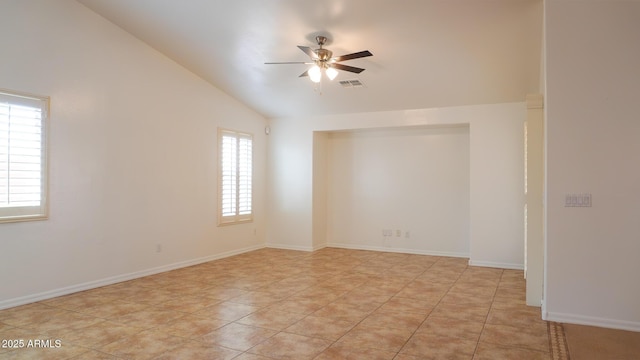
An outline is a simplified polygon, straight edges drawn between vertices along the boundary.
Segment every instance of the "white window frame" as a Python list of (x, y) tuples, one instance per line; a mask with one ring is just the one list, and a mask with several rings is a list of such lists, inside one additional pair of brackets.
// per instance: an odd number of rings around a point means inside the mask
[[(0, 173), (0, 185), (6, 188), (0, 190), (0, 196), (5, 196), (0, 201), (0, 223), (26, 221), (43, 220), (48, 218), (48, 189), (47, 142), (49, 111), (49, 98), (35, 95), (0, 89), (0, 111)], [(39, 199), (30, 205), (21, 205), (18, 200), (11, 201), (12, 190), (20, 186), (29, 186), (22, 184), (16, 185), (15, 179), (19, 178), (19, 174), (12, 178), (11, 165), (20, 164), (20, 161), (11, 161), (11, 152), (20, 146), (11, 147), (11, 139), (18, 138), (11, 135), (11, 126), (25, 126), (12, 119), (8, 112), (11, 108), (15, 109), (21, 107), (25, 107), (39, 109), (41, 114), (39, 128), (40, 132), (39, 136), (40, 144), (39, 154), (40, 158), (39, 175)], [(39, 127), (37, 122), (32, 122), (31, 126)], [(12, 171), (17, 175), (19, 170)]]
[[(218, 128), (218, 225), (227, 225), (250, 222), (253, 220), (253, 135), (249, 133), (236, 131), (227, 129)], [(241, 150), (242, 144), (247, 145), (247, 140), (251, 149), (247, 152)], [(234, 139), (233, 144), (225, 143), (224, 138)], [(240, 166), (241, 163), (246, 163), (248, 160), (249, 164), (248, 168)], [(233, 149), (229, 150), (230, 145)], [(231, 154), (227, 153), (232, 150)]]

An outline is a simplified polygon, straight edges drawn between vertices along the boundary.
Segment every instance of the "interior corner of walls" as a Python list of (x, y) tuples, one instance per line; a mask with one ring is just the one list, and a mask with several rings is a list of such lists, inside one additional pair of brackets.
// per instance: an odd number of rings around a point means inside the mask
[(329, 247), (328, 244), (318, 244), (313, 246), (311, 251), (315, 251), (323, 249)]

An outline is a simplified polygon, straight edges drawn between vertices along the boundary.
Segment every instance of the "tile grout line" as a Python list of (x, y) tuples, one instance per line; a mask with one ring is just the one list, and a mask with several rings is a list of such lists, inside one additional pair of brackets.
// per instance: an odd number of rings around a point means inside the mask
[[(433, 311), (441, 302), (444, 297), (449, 293), (451, 289), (460, 278), (466, 269), (468, 269), (468, 264), (464, 270), (460, 273), (456, 279), (449, 287), (445, 293), (432, 308), (427, 315), (409, 337), (394, 357), (394, 359), (398, 357), (403, 349), (411, 339), (417, 332), (420, 327), (424, 324), (431, 315)], [(440, 258), (430, 266), (424, 272), (420, 274), (421, 275), (428, 271), (430, 269), (437, 263), (443, 259)], [(418, 274), (414, 279), (418, 277)], [(403, 289), (407, 287), (405, 286)]]
[[(388, 300), (383, 303), (377, 307), (363, 318), (357, 322), (347, 331), (343, 334), (337, 339), (332, 342), (327, 348), (328, 348), (336, 344), (343, 338), (351, 331), (364, 321), (368, 316), (379, 309), (385, 304), (389, 301)], [(433, 264), (431, 266), (418, 275), (414, 276), (411, 281), (415, 280), (418, 276), (427, 271)], [(396, 294), (407, 286), (406, 284), (405, 286), (400, 289)], [(323, 353), (321, 353), (314, 357), (315, 358), (316, 358), (322, 354)], [(353, 291), (355, 289), (351, 289), (348, 293)], [(395, 358), (399, 352), (399, 350), (394, 357)], [(344, 296), (347, 294), (343, 295)]]
[[(290, 333), (286, 332), (285, 329), (298, 323), (304, 319), (310, 316), (317, 311), (326, 306), (325, 304), (324, 306), (306, 315), (300, 319), (293, 323), (283, 329), (279, 330), (274, 334), (248, 349), (241, 352), (237, 357), (238, 357), (244, 354), (255, 355), (251, 353), (250, 354), (249, 350), (267, 341), (280, 333), (284, 333), (298, 335), (313, 338), (309, 336), (300, 334)], [(344, 334), (337, 340), (323, 339), (326, 340), (333, 341), (325, 349), (316, 356), (314, 358), (321, 355), (325, 350), (337, 343), (337, 341), (358, 325), (362, 320), (352, 327)], [(285, 297), (281, 300), (289, 299), (293, 297), (297, 294), (304, 291), (313, 286), (308, 286), (293, 293)], [(272, 359), (272, 358), (264, 355), (259, 355)], [(354, 289), (350, 289), (347, 293), (351, 292)], [(321, 282), (322, 284), (328, 280), (325, 280)], [(252, 315), (250, 313), (244, 317)], [(231, 322), (234, 323), (240, 319)], [(266, 306), (263, 308), (267, 308), (270, 306)], [(336, 300), (332, 300), (331, 303)], [(340, 273), (341, 275), (344, 271)], [(343, 296), (347, 294), (341, 295)]]
[(481, 330), (477, 340), (475, 349), (474, 350), (473, 357), (475, 357), (477, 353), (479, 345), (480, 345), (480, 340), (487, 324), (488, 319), (494, 304), (495, 299), (501, 282), (502, 282), (502, 278), (504, 275), (504, 269), (501, 269), (500, 277), (495, 289), (494, 293), (491, 299), (491, 304), (487, 313), (487, 314), (483, 323), (482, 330)]

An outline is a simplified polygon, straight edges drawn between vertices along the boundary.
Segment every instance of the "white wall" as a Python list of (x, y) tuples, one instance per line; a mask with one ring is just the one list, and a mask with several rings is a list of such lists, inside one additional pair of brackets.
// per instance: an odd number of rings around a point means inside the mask
[[(551, 320), (619, 328), (640, 331), (640, 288), (638, 284), (640, 244), (640, 171), (638, 164), (640, 153), (638, 105), (640, 77), (640, 3), (636, 1), (547, 1), (545, 5), (546, 35), (546, 59), (547, 199), (546, 270), (544, 316)], [(565, 193), (592, 193), (592, 208), (563, 207)]]
[(269, 164), (268, 179), (268, 203), (267, 236), (266, 241), (268, 246), (300, 250), (313, 250), (312, 229), (312, 199), (313, 195), (312, 184), (313, 162), (313, 133), (308, 129), (307, 124), (291, 122), (283, 126), (271, 126), (271, 132), (269, 136), (268, 157)]
[[(330, 246), (350, 247), (469, 257), (469, 126), (451, 127), (426, 127), (352, 131), (331, 133), (329, 142), (328, 223), (328, 242)], [(392, 236), (383, 236), (382, 229), (393, 230)]]
[[(471, 262), (477, 265), (523, 268), (523, 227), (522, 208), (524, 200), (522, 188), (523, 174), (523, 139), (522, 128), (526, 115), (525, 103), (510, 103), (446, 108), (364, 113), (317, 117), (272, 119), (269, 152), (270, 165), (269, 180), (270, 191), (267, 242), (268, 246), (311, 250), (313, 246), (313, 221), (319, 218), (313, 214), (313, 190), (314, 186), (313, 167), (314, 132), (390, 128), (462, 125), (470, 125), (469, 145), (470, 157), (469, 173), (470, 191), (469, 196), (470, 206), (469, 255)], [(474, 218), (481, 218), (491, 222), (492, 226), (474, 226)], [(379, 246), (379, 229), (372, 242), (363, 246), (371, 247)], [(499, 172), (494, 174), (482, 175), (488, 168)], [(521, 188), (517, 194), (512, 190), (517, 187)], [(366, 229), (357, 229), (364, 234)]]
[[(125, 278), (263, 246), (265, 227), (265, 186), (266, 140), (264, 134), (265, 119), (74, 1), (21, 1), (3, 1), (0, 13), (0, 87), (51, 97), (50, 138), (50, 219), (46, 221), (0, 224), (0, 308), (6, 307)], [(218, 126), (253, 132), (255, 137), (255, 223), (217, 228), (216, 223), (216, 130)], [(162, 252), (156, 253), (156, 244), (161, 244)]]
[(544, 285), (544, 170), (544, 99), (542, 95), (531, 95), (527, 97), (526, 148), (526, 181), (527, 185), (526, 196), (526, 202), (527, 210), (525, 276), (527, 281), (526, 292), (526, 305), (540, 306), (542, 302)]
[(523, 268), (524, 260), (524, 123), (526, 117), (526, 108), (523, 103), (517, 117), (493, 117), (471, 122), (470, 137), (471, 157), (470, 161), (471, 191), (471, 223), (470, 264), (506, 268)]
[(329, 133), (325, 132), (313, 132), (313, 171), (312, 176), (313, 180), (312, 184), (313, 188), (312, 201), (312, 227), (313, 231), (312, 238), (312, 248), (315, 249), (326, 247), (327, 241), (328, 222), (327, 217), (329, 214), (328, 208), (329, 196), (328, 190), (329, 186), (328, 181), (329, 170), (328, 167), (330, 163), (329, 156), (330, 147), (329, 141)]

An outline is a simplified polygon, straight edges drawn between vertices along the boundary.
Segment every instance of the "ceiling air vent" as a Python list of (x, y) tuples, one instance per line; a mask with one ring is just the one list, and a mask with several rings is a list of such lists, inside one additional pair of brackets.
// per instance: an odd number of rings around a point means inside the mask
[(340, 85), (344, 88), (359, 88), (364, 87), (363, 83), (359, 80), (358, 79), (355, 79), (351, 80), (343, 80), (339, 81)]

